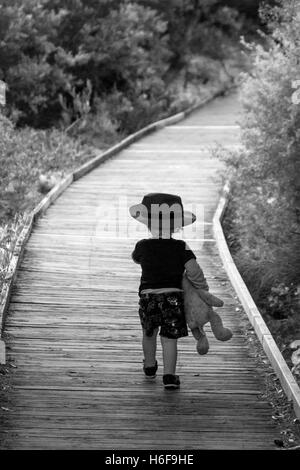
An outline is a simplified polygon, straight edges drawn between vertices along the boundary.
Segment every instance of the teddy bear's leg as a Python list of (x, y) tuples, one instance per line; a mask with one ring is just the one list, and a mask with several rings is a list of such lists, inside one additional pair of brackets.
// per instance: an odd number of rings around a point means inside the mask
[(218, 313), (216, 313), (212, 308), (209, 315), (209, 316), (211, 327), (213, 333), (216, 338), (217, 339), (221, 341), (227, 341), (231, 339), (232, 335), (232, 331), (229, 329), (224, 327), (222, 321), (222, 320)]
[(196, 340), (197, 338), (197, 345), (196, 347), (197, 351), (200, 355), (204, 355), (208, 352), (209, 348), (209, 345), (208, 340), (205, 333), (202, 328), (196, 328), (191, 330), (193, 335)]
[(203, 289), (198, 289), (200, 288), (196, 289), (196, 290), (201, 299), (209, 306), (211, 306), (222, 307), (224, 304), (224, 302), (220, 299), (212, 294), (210, 292)]
[(191, 328), (191, 331), (195, 339), (198, 340), (201, 336), (201, 335), (200, 331), (198, 327), (194, 327), (196, 328)]

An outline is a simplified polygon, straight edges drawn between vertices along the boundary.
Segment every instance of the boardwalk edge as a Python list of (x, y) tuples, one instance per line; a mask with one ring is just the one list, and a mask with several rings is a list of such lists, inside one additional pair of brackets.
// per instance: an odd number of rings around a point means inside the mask
[(48, 208), (72, 183), (85, 175), (114, 155), (149, 133), (182, 120), (190, 114), (200, 108), (204, 106), (214, 99), (236, 88), (236, 86), (230, 87), (222, 87), (211, 94), (185, 110), (155, 122), (130, 135), (117, 144), (105, 151), (100, 153), (90, 160), (68, 175), (49, 192), (32, 211), (28, 216), (28, 220), (19, 237), (8, 268), (8, 282), (4, 285), (0, 307), (0, 364), (6, 364), (5, 343), (2, 335), (6, 316), (10, 300), (13, 285), (16, 280), (18, 266), (20, 265), (24, 251), (25, 245), (38, 218), (43, 215)]
[(267, 326), (254, 301), (235, 264), (230, 252), (226, 241), (221, 223), (228, 202), (229, 186), (227, 182), (223, 189), (223, 193), (220, 198), (219, 203), (213, 218), (213, 231), (223, 265), (232, 284), (250, 321), (275, 372), (289, 401), (293, 401), (293, 406), (296, 416), (300, 419), (300, 389), (294, 377), (282, 355), (270, 331)]

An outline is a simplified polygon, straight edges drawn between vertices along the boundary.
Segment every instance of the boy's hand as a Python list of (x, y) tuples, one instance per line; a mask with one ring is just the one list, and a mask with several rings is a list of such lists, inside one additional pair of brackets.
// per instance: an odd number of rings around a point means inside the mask
[(222, 307), (224, 304), (224, 302), (220, 299), (209, 292), (205, 290), (197, 288), (199, 289), (196, 289), (201, 299), (208, 305), (214, 307)]

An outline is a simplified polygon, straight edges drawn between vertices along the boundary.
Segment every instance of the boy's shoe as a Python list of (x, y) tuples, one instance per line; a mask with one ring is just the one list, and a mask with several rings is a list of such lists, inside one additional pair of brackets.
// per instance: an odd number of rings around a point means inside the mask
[[(143, 370), (147, 378), (154, 378), (156, 377), (156, 373), (158, 368), (158, 365), (157, 360), (155, 364), (155, 365), (151, 367), (145, 367), (145, 365), (143, 365)], [(143, 362), (145, 362), (144, 360)]]
[(163, 382), (165, 389), (178, 389), (180, 386), (180, 380), (178, 375), (166, 374), (167, 375), (163, 375)]

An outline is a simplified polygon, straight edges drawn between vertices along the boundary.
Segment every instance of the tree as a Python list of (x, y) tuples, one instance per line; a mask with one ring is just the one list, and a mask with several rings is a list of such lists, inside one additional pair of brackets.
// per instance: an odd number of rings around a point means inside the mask
[(170, 54), (165, 33), (167, 24), (150, 8), (125, 1), (119, 2), (111, 0), (93, 1), (70, 0), (66, 1), (57, 0), (51, 1), (28, 0), (24, 2), (2, 3), (0, 7), (0, 16), (2, 21), (0, 55), (1, 63), (0, 76), (9, 86), (8, 107), (16, 121), (20, 124), (27, 123), (36, 126), (46, 127), (58, 121), (62, 112), (60, 95), (62, 96), (71, 110), (74, 93), (82, 93), (89, 79), (93, 89), (92, 100), (115, 89), (126, 92), (130, 100), (144, 94), (158, 96), (164, 91), (163, 77), (166, 71)]

